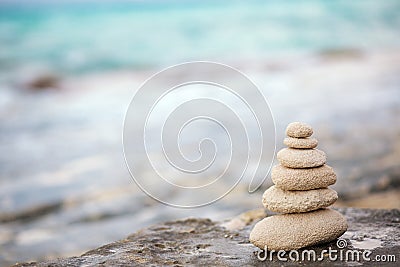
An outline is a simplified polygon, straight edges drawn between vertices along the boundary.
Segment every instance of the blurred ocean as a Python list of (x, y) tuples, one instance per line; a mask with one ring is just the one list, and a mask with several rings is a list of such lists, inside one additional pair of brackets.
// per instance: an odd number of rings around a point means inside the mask
[(0, 71), (2, 80), (24, 72), (43, 70), (65, 74), (80, 74), (93, 71), (114, 70), (118, 68), (138, 69), (172, 64), (192, 60), (210, 60), (226, 62), (237, 62), (262, 59), (297, 53), (306, 53), (342, 49), (356, 49), (365, 50), (395, 47), (400, 44), (400, 2), (396, 0), (374, 1), (326, 1), (322, 0), (306, 1), (126, 1), (4, 1), (0, 2)]
[[(332, 187), (340, 193), (338, 205), (377, 208), (400, 208), (400, 0), (310, 1), (183, 1), (178, 0), (160, 1), (63, 0), (59, 1), (0, 0), (0, 267), (17, 261), (34, 260), (80, 254), (89, 249), (120, 239), (141, 228), (162, 221), (191, 216), (201, 216), (216, 219), (223, 219), (261, 206), (261, 190), (251, 196), (247, 192), (247, 185), (241, 184), (226, 197), (210, 206), (195, 210), (182, 210), (164, 206), (145, 195), (133, 182), (126, 168), (122, 152), (122, 126), (126, 109), (135, 91), (148, 77), (167, 66), (193, 60), (210, 60), (228, 64), (243, 71), (258, 85), (270, 104), (276, 123), (278, 149), (282, 147), (285, 126), (292, 121), (304, 121), (313, 125), (320, 149), (326, 152), (330, 164), (338, 174), (338, 182)], [(158, 188), (163, 197), (181, 201), (199, 196), (179, 194)], [(154, 179), (150, 173), (142, 173), (146, 179)], [(272, 183), (267, 179), (263, 189)]]

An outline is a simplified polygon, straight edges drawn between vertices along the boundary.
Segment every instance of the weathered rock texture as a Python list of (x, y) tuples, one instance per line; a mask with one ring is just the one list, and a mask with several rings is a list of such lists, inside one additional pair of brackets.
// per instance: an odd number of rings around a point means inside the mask
[[(260, 250), (248, 242), (250, 231), (256, 222), (266, 216), (263, 210), (255, 210), (243, 214), (229, 221), (221, 222), (215, 222), (208, 219), (191, 218), (182, 220), (158, 224), (142, 230), (126, 238), (90, 251), (80, 256), (37, 263), (21, 263), (14, 266), (130, 266), (134, 265), (147, 266), (158, 266), (163, 265), (182, 266), (193, 265), (242, 266), (262, 265), (275, 266), (294, 266), (300, 263), (291, 261), (283, 262), (274, 257), (272, 263), (268, 259), (262, 263), (256, 256)], [(342, 237), (346, 240), (348, 245), (343, 249), (344, 253), (350, 249), (368, 249), (372, 251), (371, 260), (377, 255), (393, 255), (398, 262), (380, 262), (378, 266), (397, 266), (400, 260), (400, 210), (374, 210), (349, 208), (338, 210), (348, 219), (349, 229)], [(318, 262), (301, 262), (301, 264), (308, 265), (329, 266), (358, 265), (357, 262), (331, 261), (325, 255), (323, 260)], [(324, 249), (338, 249), (335, 240), (327, 244), (311, 247), (318, 255)], [(360, 263), (367, 266), (377, 266), (377, 261), (366, 262), (361, 259)]]

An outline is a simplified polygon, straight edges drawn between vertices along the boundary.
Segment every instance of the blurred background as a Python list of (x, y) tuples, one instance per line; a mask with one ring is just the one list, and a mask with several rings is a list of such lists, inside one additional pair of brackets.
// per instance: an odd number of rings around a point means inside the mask
[[(125, 112), (134, 93), (148, 77), (168, 66), (191, 60), (210, 60), (230, 65), (246, 73), (259, 87), (268, 100), (275, 118), (278, 149), (283, 148), (284, 128), (291, 121), (304, 121), (312, 125), (321, 150), (326, 151), (328, 162), (338, 174), (338, 182), (332, 187), (339, 192), (339, 201), (334, 205), (368, 208), (400, 208), (400, 2), (396, 0), (374, 1), (188, 1), (178, 0), (156, 1), (56, 1), (0, 0), (0, 267), (17, 262), (74, 255), (124, 237), (143, 227), (162, 221), (189, 216), (200, 216), (221, 220), (248, 210), (261, 207), (261, 194), (271, 183), (270, 177), (255, 194), (247, 194), (247, 184), (241, 184), (225, 198), (201, 209), (185, 210), (164, 206), (145, 195), (132, 180), (125, 165), (122, 150), (122, 126)], [(172, 198), (186, 197), (164, 192)]]

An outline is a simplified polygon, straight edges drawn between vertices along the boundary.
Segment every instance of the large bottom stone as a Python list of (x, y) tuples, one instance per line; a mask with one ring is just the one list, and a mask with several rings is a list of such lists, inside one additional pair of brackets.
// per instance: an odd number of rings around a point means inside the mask
[(330, 209), (323, 209), (307, 213), (289, 214), (285, 214), (268, 217), (257, 223), (250, 234), (250, 241), (256, 246), (262, 249), (275, 250), (294, 250), (313, 245), (325, 243), (333, 240), (341, 236), (347, 229), (347, 220), (339, 213)]

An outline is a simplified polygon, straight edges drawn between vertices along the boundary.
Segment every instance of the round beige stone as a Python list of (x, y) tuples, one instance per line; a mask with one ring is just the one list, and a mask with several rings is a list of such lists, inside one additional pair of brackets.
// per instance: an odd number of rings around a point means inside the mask
[(326, 156), (324, 152), (320, 150), (316, 149), (304, 149), (284, 148), (277, 153), (277, 158), (280, 163), (284, 166), (290, 168), (309, 168), (323, 166), (326, 162)]
[(348, 226), (345, 217), (336, 211), (329, 209), (321, 209), (308, 213), (285, 214), (268, 217), (257, 223), (250, 234), (250, 242), (261, 249), (276, 250), (293, 250), (318, 244), (326, 243), (334, 240), (346, 232)]
[(283, 190), (308, 190), (328, 187), (329, 185), (333, 185), (336, 181), (337, 177), (332, 167), (327, 165), (323, 165), (320, 167), (312, 168), (298, 169), (288, 168), (278, 164), (272, 168), (271, 175), (272, 180), (274, 184), (278, 187)]
[(285, 145), (291, 148), (306, 149), (311, 149), (317, 147), (318, 143), (317, 139), (313, 138), (300, 138), (286, 137), (283, 142)]
[(318, 189), (303, 191), (285, 191), (275, 186), (272, 186), (264, 192), (262, 202), (265, 208), (275, 212), (282, 213), (299, 213), (313, 211), (318, 209), (327, 207), (333, 204), (338, 198), (337, 192), (333, 190), (328, 188)]
[(289, 124), (286, 129), (286, 135), (290, 137), (301, 138), (309, 137), (313, 134), (313, 130), (311, 126), (305, 123), (299, 122), (293, 122)]

